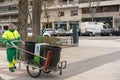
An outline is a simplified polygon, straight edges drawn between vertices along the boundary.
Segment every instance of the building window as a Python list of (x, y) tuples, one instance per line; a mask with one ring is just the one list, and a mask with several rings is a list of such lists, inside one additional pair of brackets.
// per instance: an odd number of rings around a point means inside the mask
[(5, 0), (0, 0), (0, 3), (5, 2)]
[(60, 17), (64, 16), (64, 12), (63, 11), (59, 11), (58, 16)]
[(78, 15), (78, 10), (72, 10), (71, 12), (71, 16), (75, 16)]
[(108, 12), (109, 11), (109, 7), (103, 7), (103, 12)]
[(4, 26), (4, 30), (8, 30), (8, 26)]
[(82, 13), (90, 13), (89, 8), (83, 8), (82, 11)]

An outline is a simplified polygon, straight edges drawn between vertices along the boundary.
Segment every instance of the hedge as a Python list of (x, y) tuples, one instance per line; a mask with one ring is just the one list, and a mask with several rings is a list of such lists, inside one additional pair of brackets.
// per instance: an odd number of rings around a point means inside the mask
[[(59, 38), (53, 37), (48, 37), (46, 36), (42, 38), (42, 43), (48, 43), (52, 45), (60, 46), (61, 45), (60, 40)], [(0, 47), (6, 47), (4, 46), (6, 45), (2, 44), (1, 39), (1, 35), (0, 37)], [(33, 41), (32, 37), (27, 37), (27, 41)], [(39, 40), (40, 40), (40, 39), (39, 38)]]

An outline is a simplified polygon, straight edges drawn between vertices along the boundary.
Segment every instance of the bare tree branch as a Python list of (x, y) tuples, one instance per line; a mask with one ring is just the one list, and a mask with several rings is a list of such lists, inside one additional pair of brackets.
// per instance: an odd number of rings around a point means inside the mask
[(89, 3), (89, 9), (92, 20), (93, 22), (94, 20), (93, 19), (96, 13), (96, 12), (101, 0), (90, 0)]

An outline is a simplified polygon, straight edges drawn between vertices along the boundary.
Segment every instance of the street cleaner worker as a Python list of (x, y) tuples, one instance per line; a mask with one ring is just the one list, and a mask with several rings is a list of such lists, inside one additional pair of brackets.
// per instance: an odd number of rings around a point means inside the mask
[[(16, 29), (15, 25), (11, 23), (9, 25), (9, 29), (5, 32), (4, 33), (2, 37), (2, 43), (6, 45), (7, 61), (8, 59), (9, 65), (9, 70), (10, 72), (14, 72), (14, 71), (16, 68), (15, 63), (16, 65), (16, 53), (18, 54), (17, 57), (17, 59), (20, 59), (20, 50), (18, 50), (14, 47), (12, 46), (11, 42), (13, 42), (17, 47), (19, 44), (19, 42), (14, 40), (20, 40), (21, 38), (21, 37), (17, 30)], [(16, 52), (17, 50), (19, 52)]]

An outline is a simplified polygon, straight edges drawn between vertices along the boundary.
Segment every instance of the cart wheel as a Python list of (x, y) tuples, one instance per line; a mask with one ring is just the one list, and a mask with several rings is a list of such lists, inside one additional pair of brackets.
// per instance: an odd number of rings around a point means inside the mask
[[(28, 62), (28, 65), (30, 65), (30, 66), (26, 66), (28, 74), (32, 77), (35, 78), (39, 77), (41, 73), (41, 70), (39, 69), (38, 68), (42, 67), (38, 64), (40, 63), (35, 62), (37, 61), (32, 60)], [(36, 66), (37, 68), (35, 68)]]
[(48, 70), (48, 71), (43, 70), (44, 73), (50, 73), (52, 71)]

